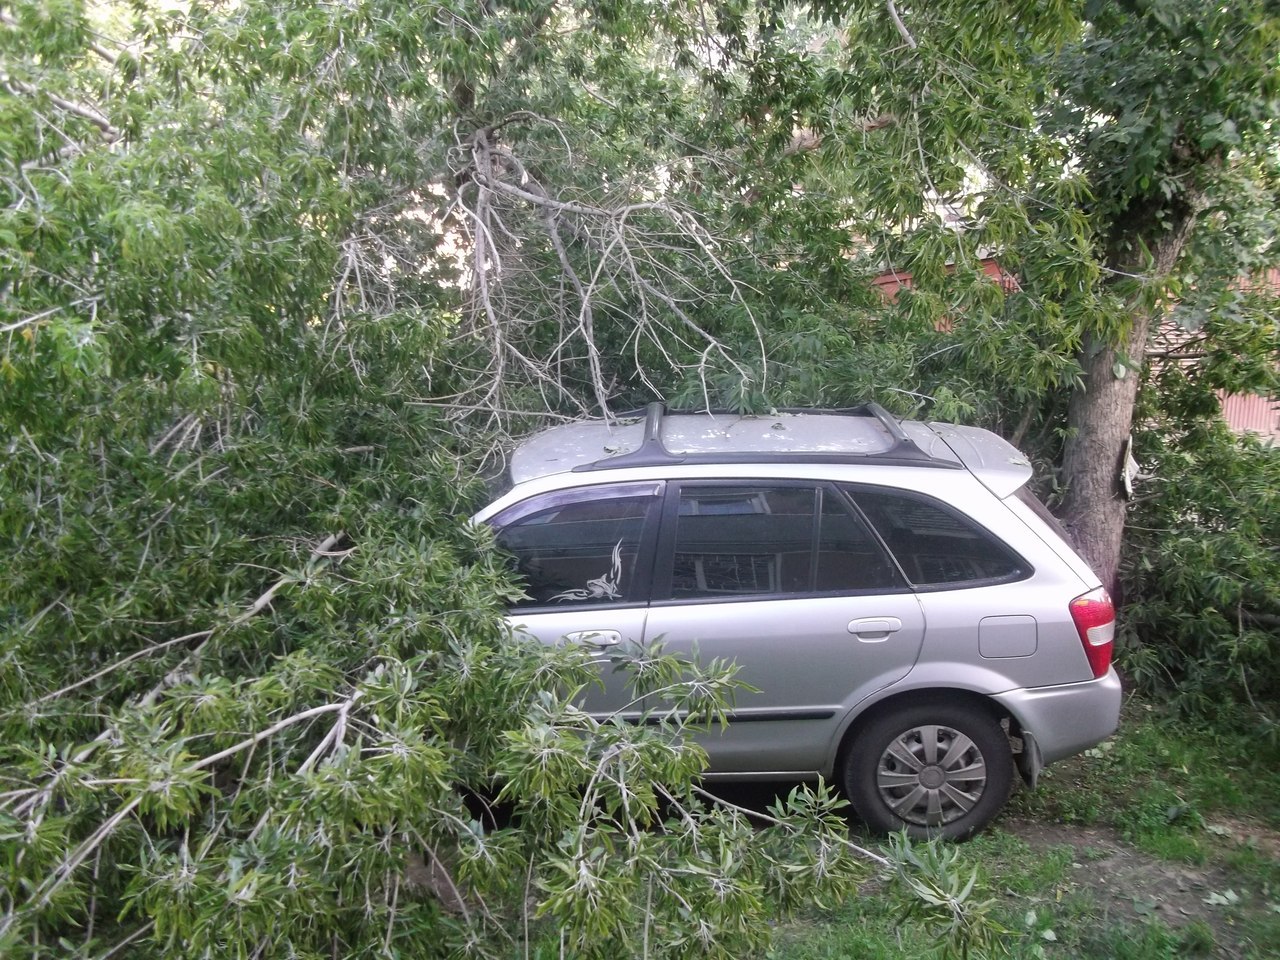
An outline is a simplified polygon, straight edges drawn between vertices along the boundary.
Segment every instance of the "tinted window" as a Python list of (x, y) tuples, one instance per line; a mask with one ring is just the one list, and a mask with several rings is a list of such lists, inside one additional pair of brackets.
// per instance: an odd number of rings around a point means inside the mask
[(828, 493), (823, 496), (817, 560), (816, 589), (821, 592), (900, 587), (901, 579), (872, 537), (861, 519), (852, 513), (836, 494)]
[(1028, 573), (1020, 560), (990, 535), (959, 514), (940, 504), (925, 498), (905, 494), (856, 489), (849, 491), (887, 545), (910, 580), (917, 586), (953, 585), (1018, 579)]
[(671, 597), (676, 598), (747, 596), (849, 591), (901, 587), (901, 579), (864, 523), (837, 492), (810, 486), (757, 485), (753, 486), (683, 486), (676, 521)]
[(811, 589), (816, 490), (811, 487), (685, 487), (681, 490), (676, 531), (671, 594), (675, 598), (777, 594)]
[(612, 496), (600, 494), (588, 499), (551, 496), (516, 508), (514, 519), (498, 518), (497, 542), (515, 556), (529, 597), (516, 606), (614, 603), (637, 599), (636, 564), (646, 515), (655, 498), (651, 495)]

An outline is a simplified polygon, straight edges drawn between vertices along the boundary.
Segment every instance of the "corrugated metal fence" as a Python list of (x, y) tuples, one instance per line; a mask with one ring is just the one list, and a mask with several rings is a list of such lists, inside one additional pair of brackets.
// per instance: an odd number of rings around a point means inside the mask
[(1223, 415), (1231, 429), (1237, 432), (1250, 432), (1272, 437), (1280, 438), (1280, 401), (1256, 395), (1221, 395)]

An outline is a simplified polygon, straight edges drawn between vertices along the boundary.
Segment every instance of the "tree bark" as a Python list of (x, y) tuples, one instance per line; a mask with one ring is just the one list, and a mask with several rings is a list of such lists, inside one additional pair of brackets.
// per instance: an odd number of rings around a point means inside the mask
[[(1084, 385), (1072, 394), (1068, 412), (1068, 436), (1064, 447), (1063, 478), (1066, 491), (1063, 503), (1063, 521), (1080, 551), (1113, 597), (1119, 598), (1117, 579), (1127, 507), (1121, 481), (1127, 441), (1132, 432), (1135, 407), (1154, 322), (1152, 310), (1136, 308), (1126, 333), (1112, 340), (1095, 334), (1085, 336), (1080, 357)], [(1135, 217), (1131, 229), (1113, 232), (1113, 249), (1145, 246), (1152, 254), (1145, 266), (1151, 282), (1160, 282), (1168, 277), (1185, 247), (1200, 206), (1195, 200), (1185, 205), (1171, 227), (1152, 242), (1138, 224), (1155, 221), (1153, 217)], [(1126, 272), (1135, 272), (1131, 263), (1123, 263)]]
[[(1150, 315), (1135, 317), (1127, 337), (1118, 345), (1111, 345), (1091, 335), (1085, 339), (1081, 361), (1084, 383), (1071, 397), (1068, 414), (1069, 435), (1065, 445), (1063, 467), (1066, 495), (1063, 502), (1064, 522), (1078, 549), (1113, 596), (1117, 596), (1116, 579), (1125, 520), (1126, 504), (1120, 482), (1126, 440), (1131, 432), (1140, 374), (1136, 368), (1142, 362), (1151, 324)], [(1124, 377), (1116, 376), (1117, 364), (1126, 364)]]

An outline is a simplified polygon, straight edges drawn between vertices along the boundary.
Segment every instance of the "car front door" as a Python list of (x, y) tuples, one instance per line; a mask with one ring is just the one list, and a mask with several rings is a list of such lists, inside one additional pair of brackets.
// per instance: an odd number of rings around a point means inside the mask
[(843, 717), (863, 698), (905, 676), (918, 656), (925, 631), (921, 605), (848, 498), (833, 486), (820, 483), (702, 481), (668, 485), (645, 642), (661, 641), (667, 651), (708, 663), (715, 658), (737, 664), (739, 680), (757, 689), (736, 691), (726, 725), (698, 737), (710, 755), (710, 773), (808, 773), (825, 768)]
[(531, 635), (547, 645), (580, 644), (595, 660), (601, 682), (586, 687), (579, 704), (599, 720), (616, 714), (630, 719), (640, 715), (641, 703), (633, 693), (626, 664), (639, 649), (644, 636), (656, 524), (664, 484), (658, 482), (590, 486), (536, 496), (510, 506), (490, 520), (499, 544), (513, 555), (527, 595), (511, 609), (507, 619), (514, 632)]

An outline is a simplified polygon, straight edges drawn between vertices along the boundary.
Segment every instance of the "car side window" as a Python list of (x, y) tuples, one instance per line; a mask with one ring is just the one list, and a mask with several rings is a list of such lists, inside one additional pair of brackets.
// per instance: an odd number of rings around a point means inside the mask
[(913, 585), (920, 587), (969, 586), (1022, 579), (1030, 574), (1030, 568), (1006, 547), (966, 517), (946, 506), (923, 496), (866, 488), (846, 489), (879, 534)]
[(810, 589), (816, 490), (812, 487), (730, 486), (685, 486), (681, 490), (677, 517), (671, 591), (672, 598), (715, 597), (776, 594)]
[(834, 492), (817, 485), (754, 484), (750, 485), (684, 484), (679, 495), (672, 552), (670, 599), (795, 595), (899, 587), (902, 581), (862, 520)]
[(658, 485), (650, 484), (576, 490), (552, 494), (519, 504), (493, 519), (498, 544), (514, 555), (528, 597), (517, 602), (515, 607), (590, 605), (632, 602), (646, 599), (637, 575), (646, 518), (657, 501)]
[(898, 588), (905, 585), (862, 519), (841, 502), (839, 495), (823, 490), (821, 518), (817, 553), (816, 590), (820, 592)]

